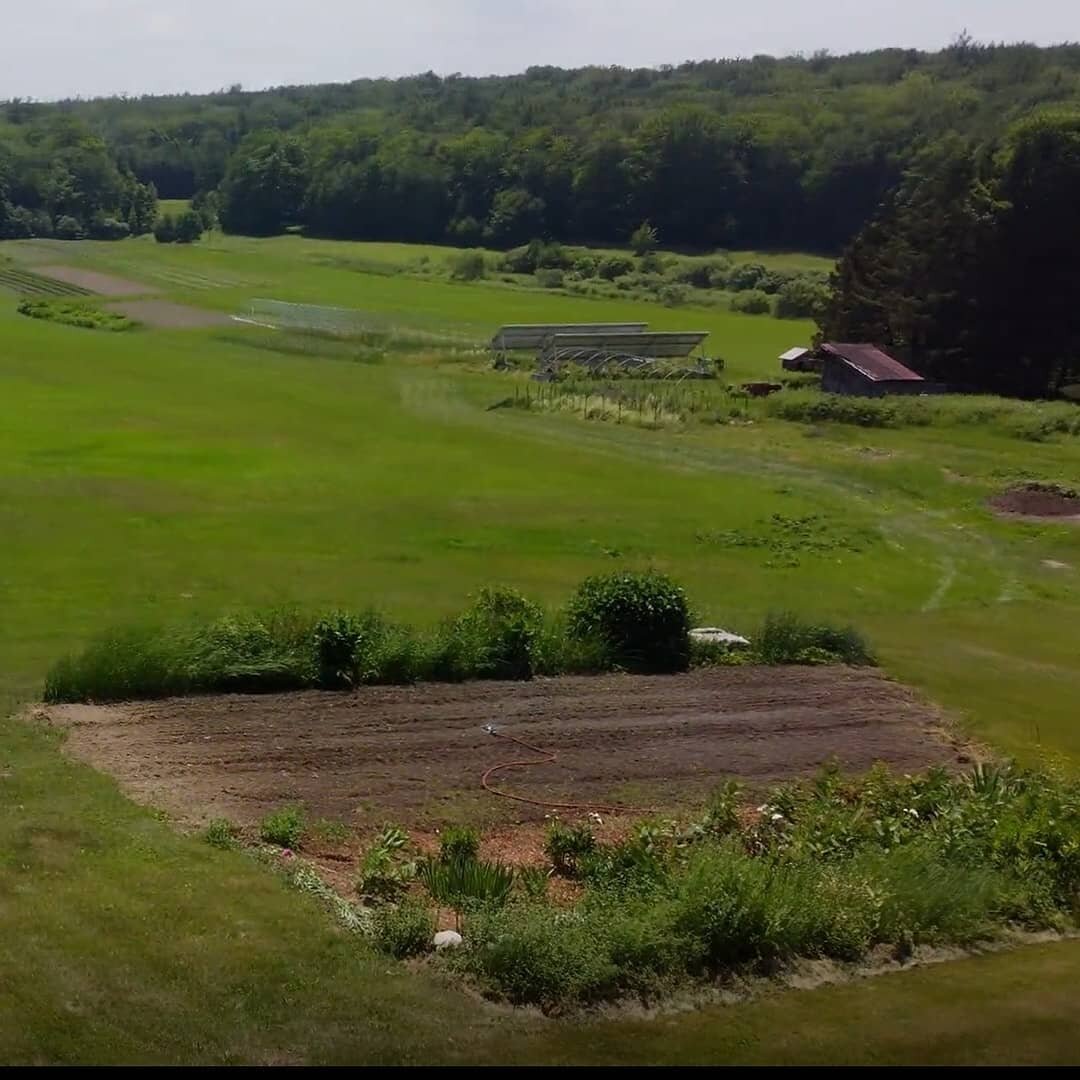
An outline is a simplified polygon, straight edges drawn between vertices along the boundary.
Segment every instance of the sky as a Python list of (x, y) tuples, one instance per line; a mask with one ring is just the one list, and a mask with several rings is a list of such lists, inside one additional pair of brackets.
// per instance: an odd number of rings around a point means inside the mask
[(424, 72), (478, 74), (513, 73), (534, 65), (580, 66), (590, 64), (649, 66), (706, 58), (810, 53), (822, 48), (837, 53), (886, 46), (939, 48), (966, 29), (979, 41), (1030, 41), (1045, 45), (1080, 37), (1075, 0), (757, 0), (719, 0), (0, 0), (0, 101), (16, 97), (44, 100), (78, 96), (209, 91), (240, 83), (247, 89)]

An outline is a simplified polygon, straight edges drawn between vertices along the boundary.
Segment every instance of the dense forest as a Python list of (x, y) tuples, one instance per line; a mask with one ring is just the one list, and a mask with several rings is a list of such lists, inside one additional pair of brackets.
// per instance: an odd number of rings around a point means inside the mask
[(963, 37), (937, 54), (898, 49), (851, 55), (694, 62), (657, 70), (536, 68), (514, 77), (422, 76), (246, 93), (237, 88), (212, 95), (0, 104), (0, 235), (122, 235), (151, 227), (153, 194), (178, 199), (219, 190), (222, 225), (229, 230), (267, 235), (295, 225), (324, 236), (458, 242), (508, 247), (539, 237), (579, 242), (623, 242), (642, 221), (651, 222), (664, 246), (704, 249), (720, 246), (838, 251), (855, 235), (928, 146), (955, 134), (981, 145), (1002, 137), (1009, 125), (1038, 106), (1080, 102), (1080, 47), (984, 46)]
[(976, 144), (958, 135), (947, 136), (925, 148), (842, 256), (833, 279), (832, 298), (821, 320), (824, 335), (833, 340), (885, 342), (921, 373), (960, 389), (978, 389), (1025, 397), (1052, 395), (1080, 376), (1080, 108), (1044, 108), (1011, 125), (1001, 138)]

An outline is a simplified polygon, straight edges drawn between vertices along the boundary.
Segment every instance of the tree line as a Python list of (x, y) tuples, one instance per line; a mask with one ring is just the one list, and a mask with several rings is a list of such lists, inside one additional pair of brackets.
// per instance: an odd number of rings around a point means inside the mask
[(892, 49), (851, 55), (702, 61), (658, 69), (534, 68), (519, 76), (482, 78), (422, 76), (245, 93), (238, 87), (213, 95), (72, 101), (49, 105), (15, 101), (0, 107), (0, 177), (8, 175), (8, 207), (76, 218), (85, 228), (98, 213), (121, 214), (125, 204), (103, 182), (104, 197), (69, 208), (33, 161), (41, 147), (70, 138), (92, 140), (114, 173), (174, 199), (220, 190), (222, 225), (234, 231), (267, 234), (295, 225), (329, 237), (440, 241), (510, 247), (536, 237), (573, 242), (623, 243), (644, 220), (651, 223), (666, 246), (839, 249), (860, 229), (926, 144), (954, 131), (976, 140), (998, 136), (1006, 123), (1040, 104), (1080, 101), (1080, 47), (983, 46), (962, 37), (939, 53)]
[(1038, 111), (1011, 126), (1002, 137), (978, 144), (955, 133), (924, 149), (880, 208), (845, 251), (832, 281), (832, 298), (820, 322), (824, 337), (836, 341), (872, 341), (886, 344), (920, 373), (961, 390), (982, 390), (1029, 398), (1053, 395), (1080, 377), (1080, 108), (1057, 108)]

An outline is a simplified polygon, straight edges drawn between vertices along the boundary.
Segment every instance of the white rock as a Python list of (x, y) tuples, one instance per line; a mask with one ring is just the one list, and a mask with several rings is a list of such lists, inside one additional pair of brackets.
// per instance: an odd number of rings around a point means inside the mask
[(455, 931), (451, 930), (444, 930), (435, 934), (433, 940), (433, 945), (437, 951), (459, 947), (463, 940), (461, 935)]
[(749, 640), (743, 636), (715, 627), (692, 628), (689, 635), (693, 640), (702, 641), (713, 644), (726, 645), (733, 648), (741, 648), (749, 646)]

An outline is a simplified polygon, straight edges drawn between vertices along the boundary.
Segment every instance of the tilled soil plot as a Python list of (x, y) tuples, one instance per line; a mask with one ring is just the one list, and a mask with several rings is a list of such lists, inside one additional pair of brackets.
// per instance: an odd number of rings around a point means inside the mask
[(130, 795), (192, 823), (218, 815), (248, 825), (284, 802), (301, 801), (311, 813), (361, 826), (393, 821), (419, 826), (467, 816), (482, 820), (528, 821), (543, 818), (546, 808), (499, 798), (481, 788), (482, 773), (495, 764), (538, 756), (485, 730), (486, 725), (558, 754), (556, 762), (500, 771), (491, 782), (502, 789), (539, 800), (631, 803), (641, 809), (674, 805), (699, 796), (724, 777), (738, 777), (754, 786), (813, 771), (832, 758), (855, 771), (882, 760), (903, 771), (966, 760), (941, 734), (938, 714), (906, 689), (865, 668), (745, 668), (713, 669), (674, 677), (623, 676), (365, 689), (349, 694), (309, 692), (269, 696), (219, 696), (115, 706), (54, 706), (41, 709), (42, 719), (69, 728), (68, 751), (115, 775)]
[(1080, 521), (1080, 494), (1056, 485), (1033, 483), (1008, 490), (990, 500), (990, 506), (1000, 514), (1013, 515), (1029, 518)]
[(131, 296), (155, 294), (161, 291), (157, 287), (121, 278), (110, 274), (73, 267), (49, 265), (33, 267), (36, 273), (76, 286), (102, 296)]
[(108, 308), (133, 320), (155, 328), (168, 329), (190, 329), (226, 325), (232, 325), (233, 320), (227, 315), (217, 312), (161, 300), (135, 300), (108, 304)]

